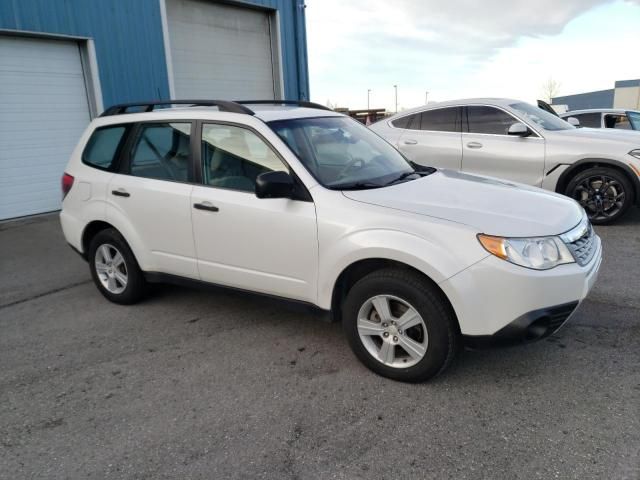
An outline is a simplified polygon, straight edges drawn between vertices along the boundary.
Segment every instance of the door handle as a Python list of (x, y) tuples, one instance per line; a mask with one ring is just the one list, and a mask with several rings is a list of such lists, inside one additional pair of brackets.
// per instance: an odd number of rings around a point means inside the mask
[(130, 197), (130, 194), (123, 189), (119, 188), (121, 189), (114, 190), (113, 189), (111, 193), (116, 196), (126, 197)]
[(194, 203), (193, 206), (195, 209), (208, 211), (217, 212), (219, 211), (219, 208), (213, 205), (209, 202), (205, 201), (206, 202), (198, 203)]
[(403, 143), (407, 145), (416, 145), (418, 143), (417, 140), (409, 139), (406, 140), (405, 139)]
[(484, 147), (483, 146), (483, 144), (479, 142), (470, 142), (466, 144), (468, 148), (476, 149)]

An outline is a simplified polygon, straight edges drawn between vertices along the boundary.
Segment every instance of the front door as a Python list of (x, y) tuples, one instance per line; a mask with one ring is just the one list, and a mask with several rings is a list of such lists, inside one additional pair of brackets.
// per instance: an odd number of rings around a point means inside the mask
[(285, 164), (266, 141), (254, 131), (244, 127), (226, 124), (206, 123), (202, 125), (201, 157), (202, 173), (202, 185), (194, 187), (191, 200), (194, 235), (201, 279), (209, 282), (304, 301), (315, 302), (318, 254), (318, 243), (315, 208), (313, 202), (288, 199), (258, 199), (255, 194), (255, 180), (260, 173), (277, 170), (289, 171)]
[(534, 133), (526, 137), (508, 135), (507, 131), (511, 125), (520, 121), (505, 111), (491, 106), (466, 106), (463, 118), (462, 149), (462, 171), (504, 179), (535, 186), (541, 186), (544, 174), (545, 144), (543, 138)]

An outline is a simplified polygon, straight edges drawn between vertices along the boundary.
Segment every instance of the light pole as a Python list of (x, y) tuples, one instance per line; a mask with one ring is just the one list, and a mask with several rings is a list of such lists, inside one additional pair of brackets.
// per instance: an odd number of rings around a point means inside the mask
[(367, 110), (371, 109), (370, 108), (370, 94), (372, 90), (370, 89), (368, 89), (367, 92)]
[(428, 97), (429, 91), (426, 91), (425, 94), (425, 106), (428, 102)]
[(397, 85), (394, 85), (395, 93), (395, 113), (399, 112), (398, 111), (398, 94)]

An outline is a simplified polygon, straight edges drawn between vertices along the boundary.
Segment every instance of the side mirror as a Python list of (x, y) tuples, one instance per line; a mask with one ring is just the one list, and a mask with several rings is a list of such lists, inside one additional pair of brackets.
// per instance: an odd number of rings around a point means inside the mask
[(525, 124), (518, 122), (516, 122), (510, 126), (508, 130), (508, 134), (511, 135), (525, 137), (531, 135), (531, 131)]
[(580, 127), (580, 121), (575, 117), (568, 117), (566, 120), (569, 124), (575, 127)]
[(256, 179), (255, 193), (258, 198), (291, 198), (293, 194), (294, 184), (292, 177), (288, 173), (281, 171), (271, 171), (260, 174)]

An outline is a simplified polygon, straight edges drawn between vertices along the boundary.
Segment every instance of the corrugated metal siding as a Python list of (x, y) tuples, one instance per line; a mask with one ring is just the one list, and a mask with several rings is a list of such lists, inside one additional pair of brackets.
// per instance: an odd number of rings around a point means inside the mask
[(0, 28), (86, 37), (94, 39), (104, 103), (109, 105), (114, 103), (152, 98), (167, 98), (169, 94), (159, 4), (158, 0), (137, 0), (133, 1), (105, 0), (30, 0), (9, 1), (2, 0), (0, 4)]
[[(0, 29), (28, 31), (93, 38), (95, 42), (104, 106), (121, 102), (160, 98), (169, 98), (169, 91), (163, 39), (159, 0), (0, 0)], [(279, 12), (284, 90), (286, 99), (309, 99), (305, 24), (304, 19), (304, 0), (250, 0), (242, 3), (273, 9)]]
[(285, 98), (309, 100), (309, 89), (305, 9), (304, 0), (247, 0), (241, 3), (250, 4), (279, 11), (280, 21), (280, 34), (282, 53), (282, 65), (285, 88)]
[(612, 108), (614, 100), (614, 89), (605, 90), (565, 96), (553, 98), (552, 103), (555, 105), (568, 105), (569, 110), (575, 110), (595, 108)]

